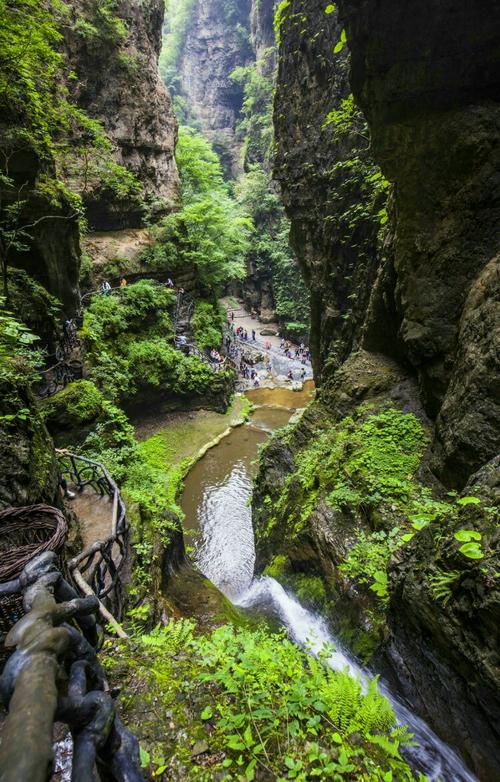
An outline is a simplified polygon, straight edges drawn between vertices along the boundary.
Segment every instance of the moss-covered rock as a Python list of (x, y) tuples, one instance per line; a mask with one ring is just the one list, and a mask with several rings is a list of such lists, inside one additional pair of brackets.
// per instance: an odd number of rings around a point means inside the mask
[(61, 506), (61, 498), (59, 490), (59, 473), (52, 440), (36, 405), (30, 390), (22, 383), (12, 383), (1, 381), (0, 389), (0, 507), (29, 505), (39, 503)]

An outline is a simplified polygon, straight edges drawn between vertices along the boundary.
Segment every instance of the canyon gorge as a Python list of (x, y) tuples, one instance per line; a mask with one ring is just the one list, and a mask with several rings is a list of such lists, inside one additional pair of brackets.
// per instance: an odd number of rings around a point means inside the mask
[[(422, 0), (409, 6), (395, 0), (175, 0), (3, 1), (0, 65), (0, 242), (3, 288), (0, 300), (0, 512), (45, 505), (63, 512), (69, 528), (64, 559), (75, 558), (107, 512), (106, 500), (63, 462), (68, 453), (103, 467), (126, 510), (127, 527), (117, 638), (108, 626), (100, 655), (123, 722), (139, 740), (143, 779), (276, 779), (429, 780), (495, 782), (500, 776), (500, 231), (500, 12), (493, 0)], [(126, 779), (98, 759), (99, 779)], [(63, 762), (40, 780), (71, 779)], [(107, 593), (112, 565), (96, 595), (114, 613)]]

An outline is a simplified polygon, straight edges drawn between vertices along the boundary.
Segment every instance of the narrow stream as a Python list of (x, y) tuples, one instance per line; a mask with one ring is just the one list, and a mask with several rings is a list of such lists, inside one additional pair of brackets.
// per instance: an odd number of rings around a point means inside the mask
[[(264, 389), (248, 392), (249, 396), (258, 407), (247, 424), (235, 430), (193, 467), (186, 479), (182, 503), (186, 518), (186, 528), (191, 531), (197, 564), (203, 572), (234, 604), (277, 619), (284, 627), (293, 641), (314, 653), (326, 643), (335, 645), (335, 652), (328, 660), (334, 670), (348, 669), (363, 682), (376, 673), (361, 667), (350, 653), (339, 643), (321, 616), (307, 609), (274, 579), (269, 577), (254, 577), (255, 548), (251, 509), (252, 480), (256, 472), (259, 447), (267, 440), (271, 432), (287, 423), (296, 408), (306, 405), (311, 387), (299, 394), (283, 389)], [(387, 686), (380, 682), (380, 690), (390, 700), (399, 722), (408, 725), (418, 746), (406, 748), (404, 755), (414, 768), (426, 774), (429, 780), (436, 782), (477, 782), (476, 777), (468, 771), (457, 752), (440, 740), (424, 721), (412, 713), (411, 708), (390, 692)]]

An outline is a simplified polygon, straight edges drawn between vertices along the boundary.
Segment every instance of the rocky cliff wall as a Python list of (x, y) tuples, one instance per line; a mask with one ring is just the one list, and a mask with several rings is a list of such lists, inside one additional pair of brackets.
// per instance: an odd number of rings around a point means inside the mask
[(241, 111), (243, 96), (242, 87), (230, 79), (230, 74), (238, 67), (247, 65), (253, 59), (249, 38), (250, 0), (198, 0), (190, 12), (190, 20), (185, 33), (185, 37), (176, 66), (176, 74), (178, 94), (184, 99), (191, 124), (197, 124), (211, 141), (230, 175), (236, 173), (240, 167), (240, 147), (235, 138), (235, 127)]
[[(462, 486), (470, 474), (495, 455), (499, 445), (500, 412), (494, 390), (498, 385), (498, 329), (499, 207), (497, 186), (499, 110), (497, 102), (499, 77), (493, 31), (498, 14), (487, 0), (470, 15), (464, 4), (455, 12), (453, 3), (430, 4), (425, 13), (419, 8), (414, 21), (398, 3), (385, 2), (380, 10), (370, 3), (339, 3), (342, 19), (325, 12), (324, 3), (294, 0), (284, 14), (275, 122), (278, 145), (276, 169), (292, 224), (292, 242), (309, 280), (312, 296), (312, 338), (318, 381), (327, 376), (325, 363), (334, 368), (358, 345), (390, 355), (417, 374), (425, 410), (436, 421), (435, 468), (450, 486)], [(340, 39), (345, 21), (352, 60), (352, 88), (370, 126), (371, 148), (364, 152), (359, 134), (338, 134), (339, 120), (328, 124), (328, 112), (339, 107), (350, 91), (347, 47), (334, 55), (333, 48)], [(392, 186), (388, 222), (381, 234), (374, 222), (380, 201), (372, 210), (365, 197), (371, 179), (363, 171), (357, 194), (352, 174), (362, 154), (375, 159)], [(341, 213), (350, 220), (351, 232), (339, 231)]]
[[(408, 359), (417, 372), (426, 409), (437, 421), (436, 464), (448, 482), (457, 486), (499, 450), (500, 412), (493, 388), (498, 386), (498, 333), (499, 240), (500, 206), (498, 189), (500, 110), (498, 103), (500, 77), (499, 56), (500, 13), (492, 0), (482, 0), (471, 8), (467, 2), (423, 2), (412, 10), (389, 0), (382, 3), (339, 2), (352, 54), (352, 87), (370, 125), (374, 154), (394, 187), (394, 282), (391, 286), (397, 318), (394, 323)], [(379, 318), (374, 316), (367, 323), (366, 345), (379, 347)]]
[[(71, 20), (65, 31), (65, 43), (68, 60), (77, 77), (71, 88), (72, 99), (91, 117), (101, 122), (113, 146), (113, 159), (136, 177), (142, 189), (141, 196), (150, 207), (154, 216), (170, 211), (177, 202), (179, 195), (179, 180), (174, 157), (177, 128), (170, 97), (160, 77), (158, 67), (164, 11), (164, 0), (150, 0), (147, 4), (137, 0), (119, 0), (106, 16), (96, 1), (71, 0)], [(84, 194), (90, 226), (95, 230), (112, 230), (140, 226), (143, 214), (135, 199), (106, 188)]]
[[(319, 392), (317, 401), (289, 435), (276, 437), (264, 455), (254, 501), (260, 566), (283, 554), (285, 574), (299, 584), (320, 573), (325, 603), (345, 640), (365, 653), (377, 630), (378, 655), (411, 702), (445, 739), (457, 746), (482, 781), (498, 779), (498, 715), (500, 707), (497, 642), (500, 597), (493, 571), (500, 555), (498, 535), (491, 521), (498, 513), (499, 388), (499, 331), (498, 50), (500, 15), (493, 3), (422, 2), (411, 7), (392, 0), (340, 0), (337, 11), (317, 1), (292, 0), (281, 12), (279, 70), (274, 119), (277, 141), (276, 173), (291, 222), (293, 246), (305, 272), (312, 295), (312, 341)], [(377, 409), (413, 412), (424, 424), (430, 444), (413, 479), (420, 496), (449, 503), (448, 488), (463, 490), (466, 500), (430, 513), (431, 527), (416, 534), (408, 507), (396, 520), (399, 499), (379, 503), (387, 475), (389, 446), (384, 446), (380, 478), (366, 461), (370, 447), (363, 441), (363, 466), (348, 463), (356, 449), (356, 422), (342, 454), (342, 432), (366, 414), (377, 432)], [(381, 592), (388, 608), (381, 625), (374, 620), (375, 563), (383, 564)], [(456, 534), (472, 529), (482, 542), (475, 561), (459, 550)], [(375, 489), (359, 505), (358, 484), (371, 474)], [(409, 527), (409, 537), (393, 544), (386, 542)], [(384, 540), (386, 562), (377, 558), (379, 541)], [(355, 547), (370, 541), (364, 555)], [(359, 568), (353, 579), (349, 561)]]
[[(335, 13), (325, 15), (325, 4), (319, 0), (293, 0), (283, 13), (280, 29), (281, 42), (274, 119), (277, 146), (275, 176), (281, 187), (285, 207), (291, 222), (291, 242), (311, 291), (311, 346), (313, 351), (316, 381), (320, 383), (328, 374), (327, 366), (337, 368), (360, 343), (361, 330), (379, 264), (379, 212), (385, 202), (384, 194), (372, 186), (369, 179), (379, 173), (373, 162), (362, 118), (351, 117), (351, 109), (343, 108), (351, 92), (348, 77), (348, 54), (345, 50), (335, 55), (333, 51), (340, 37), (342, 28)], [(337, 122), (328, 122), (332, 110), (342, 115)]]

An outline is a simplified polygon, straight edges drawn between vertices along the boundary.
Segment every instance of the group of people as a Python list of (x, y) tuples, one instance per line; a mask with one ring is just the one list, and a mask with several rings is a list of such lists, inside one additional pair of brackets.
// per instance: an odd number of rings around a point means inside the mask
[(241, 362), (240, 373), (244, 379), (253, 381), (253, 385), (257, 388), (260, 386), (260, 382), (257, 371), (252, 367), (247, 364), (243, 361)]
[[(248, 331), (241, 326), (236, 328), (235, 333), (237, 337), (244, 341), (249, 341)], [(251, 331), (251, 341), (256, 342), (256, 332), (253, 328)]]
[(226, 357), (221, 356), (221, 355), (216, 349), (212, 349), (210, 352), (210, 357), (213, 362), (216, 363), (222, 364), (226, 361)]
[[(107, 295), (112, 290), (112, 286), (110, 285), (109, 281), (106, 280), (101, 283), (100, 289), (103, 294)], [(169, 277), (166, 282), (165, 286), (170, 289), (175, 289), (175, 285), (172, 279)], [(129, 284), (124, 276), (120, 279), (119, 286), (120, 288), (124, 288)], [(183, 289), (180, 289), (181, 292), (184, 292)]]
[(305, 347), (304, 343), (294, 347), (290, 341), (282, 339), (280, 343), (280, 348), (284, 353), (285, 356), (290, 359), (300, 360), (303, 365), (305, 365), (311, 361), (311, 353), (308, 348)]
[(294, 378), (294, 373), (292, 369), (290, 369), (287, 375), (287, 379), (293, 382), (295, 380), (299, 379), (303, 382), (306, 378), (306, 369), (302, 367), (299, 374), (299, 378), (295, 377)]

